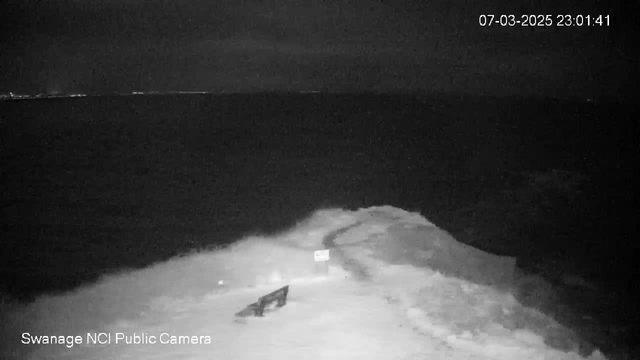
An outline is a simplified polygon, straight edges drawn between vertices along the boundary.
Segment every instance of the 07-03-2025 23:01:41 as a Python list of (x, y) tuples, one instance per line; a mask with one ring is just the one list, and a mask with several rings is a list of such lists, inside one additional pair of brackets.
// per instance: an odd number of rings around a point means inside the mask
[(574, 15), (569, 14), (551, 15), (550, 14), (540, 15), (524, 14), (526, 15), (504, 14), (500, 15), (492, 14), (480, 14), (478, 18), (478, 22), (481, 27), (574, 27), (606, 27), (610, 26), (610, 15), (604, 15), (600, 14), (594, 15), (584, 15), (580, 14)]

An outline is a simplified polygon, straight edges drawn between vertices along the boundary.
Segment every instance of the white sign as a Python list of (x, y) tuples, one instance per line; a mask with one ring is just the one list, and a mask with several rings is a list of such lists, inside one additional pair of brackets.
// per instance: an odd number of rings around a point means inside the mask
[(319, 250), (314, 252), (314, 259), (316, 262), (327, 261), (330, 259), (329, 251), (331, 250), (327, 249), (325, 250)]

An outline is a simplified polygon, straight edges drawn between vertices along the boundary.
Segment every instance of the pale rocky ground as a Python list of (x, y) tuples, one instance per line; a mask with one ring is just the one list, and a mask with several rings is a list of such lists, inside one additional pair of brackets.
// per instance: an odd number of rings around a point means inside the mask
[[(144, 269), (105, 276), (98, 282), (61, 295), (42, 297), (28, 306), (5, 309), (2, 315), (2, 359), (254, 359), (422, 359), (560, 359), (605, 359), (600, 352), (582, 341), (571, 331), (538, 310), (520, 304), (522, 281), (515, 268), (515, 259), (492, 255), (460, 243), (420, 215), (386, 206), (352, 211), (333, 209), (319, 211), (287, 232), (270, 236), (251, 236), (224, 249), (196, 251)], [(287, 305), (260, 318), (237, 318), (232, 315), (259, 297), (285, 285), (291, 285)], [(32, 336), (80, 336), (74, 344), (37, 345), (20, 343), (25, 332)], [(332, 251), (328, 274), (321, 273), (313, 260), (313, 251), (326, 247)], [(112, 336), (102, 345), (87, 344), (88, 336), (97, 332)], [(128, 344), (122, 340), (115, 342), (118, 336), (141, 340), (141, 344)], [(172, 338), (179, 344), (159, 344)]]

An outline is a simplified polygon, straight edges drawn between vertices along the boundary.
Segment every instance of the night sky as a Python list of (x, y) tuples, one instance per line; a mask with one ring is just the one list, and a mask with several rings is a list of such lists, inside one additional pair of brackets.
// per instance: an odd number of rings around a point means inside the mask
[[(639, 66), (637, 45), (632, 41), (638, 33), (637, 10), (610, 5), (611, 1), (543, 0), (498, 1), (358, 0), (329, 1), (251, 0), (9, 0), (0, 13), (0, 93), (104, 93), (142, 91), (206, 91), (221, 92), (322, 90), (326, 91), (425, 92), (460, 92), (476, 94), (570, 97), (633, 97), (638, 95)], [(610, 26), (560, 28), (482, 27), (477, 23), (480, 14), (551, 14), (555, 23), (559, 14), (610, 15)]]

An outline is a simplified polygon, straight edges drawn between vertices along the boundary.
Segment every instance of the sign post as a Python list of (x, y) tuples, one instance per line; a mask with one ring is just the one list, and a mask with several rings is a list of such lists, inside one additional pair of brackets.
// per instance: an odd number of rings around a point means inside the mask
[(316, 276), (328, 276), (328, 262), (330, 258), (329, 249), (314, 251), (315, 271)]

